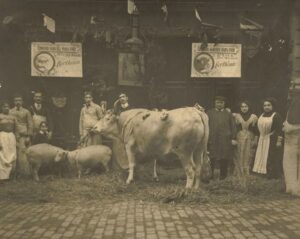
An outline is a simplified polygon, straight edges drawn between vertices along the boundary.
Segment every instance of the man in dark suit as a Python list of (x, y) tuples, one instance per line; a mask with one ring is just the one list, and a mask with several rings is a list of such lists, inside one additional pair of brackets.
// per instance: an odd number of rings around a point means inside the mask
[(41, 91), (35, 91), (34, 94), (33, 101), (33, 105), (30, 106), (29, 111), (31, 112), (33, 120), (33, 132), (34, 136), (38, 131), (39, 133), (39, 129), (41, 122), (47, 122), (48, 125), (50, 138), (51, 138), (52, 134), (53, 125), (51, 117), (50, 112), (43, 102), (43, 95)]
[(233, 145), (236, 145), (236, 131), (233, 117), (230, 111), (225, 108), (225, 98), (221, 96), (217, 96), (215, 99), (215, 107), (207, 112), (209, 119), (209, 136), (208, 147), (210, 155), (212, 167), (212, 176), (217, 162), (221, 163), (220, 164), (220, 180), (225, 179), (227, 176), (229, 163), (233, 156)]

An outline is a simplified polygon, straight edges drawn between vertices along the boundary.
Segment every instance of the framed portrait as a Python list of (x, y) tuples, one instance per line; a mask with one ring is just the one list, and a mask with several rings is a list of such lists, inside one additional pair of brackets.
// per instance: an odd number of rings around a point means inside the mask
[(118, 65), (118, 83), (119, 85), (130, 86), (142, 86), (143, 84), (143, 80), (145, 73), (145, 63), (144, 54), (139, 53), (125, 52), (121, 52), (120, 54), (119, 52)]

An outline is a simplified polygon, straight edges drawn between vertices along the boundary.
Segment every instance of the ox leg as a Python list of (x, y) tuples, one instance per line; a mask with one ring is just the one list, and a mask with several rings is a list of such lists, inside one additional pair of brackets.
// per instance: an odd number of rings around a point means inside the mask
[(87, 168), (84, 173), (84, 175), (86, 175), (90, 174), (91, 170), (91, 168)]
[(134, 176), (135, 160), (135, 155), (133, 151), (133, 145), (131, 144), (125, 146), (128, 159), (129, 165), (129, 173), (128, 177), (126, 181), (126, 184), (130, 184), (133, 180)]
[(157, 173), (157, 161), (158, 160), (154, 159), (154, 168), (153, 175), (153, 179), (155, 182), (159, 182), (159, 179)]
[(78, 179), (81, 179), (82, 172), (82, 168), (81, 165), (77, 164), (77, 175)]
[(203, 150), (199, 149), (196, 149), (195, 153), (194, 151), (194, 157), (193, 157), (195, 164), (196, 167), (195, 172), (195, 181), (194, 188), (197, 189), (200, 187), (201, 183), (201, 175), (203, 163)]
[(195, 173), (195, 165), (193, 159), (193, 155), (191, 154), (185, 154), (181, 155), (178, 155), (181, 161), (183, 167), (185, 171), (187, 177), (186, 188), (188, 189), (192, 188), (192, 187), (194, 183)]
[(38, 173), (39, 169), (38, 167), (33, 167), (32, 173), (33, 171), (33, 177), (35, 181), (39, 181), (39, 177)]
[(108, 163), (106, 163), (104, 164), (103, 165), (105, 169), (105, 172), (108, 173), (110, 171)]

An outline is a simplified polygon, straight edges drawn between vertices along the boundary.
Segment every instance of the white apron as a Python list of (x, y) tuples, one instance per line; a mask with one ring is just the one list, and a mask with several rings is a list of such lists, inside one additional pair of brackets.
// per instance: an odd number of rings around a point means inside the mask
[(256, 172), (262, 174), (266, 174), (267, 172), (267, 162), (269, 150), (270, 142), (270, 136), (274, 133), (272, 132), (271, 131), (272, 124), (273, 122), (273, 118), (275, 114), (275, 112), (270, 116), (272, 117), (264, 117), (261, 115), (258, 120), (258, 124), (257, 124), (260, 134), (258, 145), (255, 157), (254, 167), (253, 168), (253, 172)]
[(16, 160), (16, 140), (14, 134), (9, 132), (0, 132), (0, 144), (2, 148), (0, 151), (0, 180), (5, 179), (9, 179), (10, 174), (14, 164)]

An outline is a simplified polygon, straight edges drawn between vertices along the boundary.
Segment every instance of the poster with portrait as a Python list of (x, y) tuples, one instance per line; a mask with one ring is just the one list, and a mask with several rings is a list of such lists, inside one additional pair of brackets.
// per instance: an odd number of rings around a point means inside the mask
[(76, 43), (58, 42), (54, 43), (46, 42), (32, 42), (31, 47), (31, 76), (54, 77), (83, 77), (82, 68), (82, 47), (81, 43)]
[(191, 73), (191, 77), (218, 78), (237, 78), (241, 77), (241, 44), (219, 44), (209, 43), (207, 47), (203, 48), (201, 43), (192, 43), (192, 52)]
[(142, 86), (145, 72), (145, 66), (144, 55), (139, 53), (133, 53), (123, 52), (119, 54), (118, 76), (118, 85), (135, 86)]

